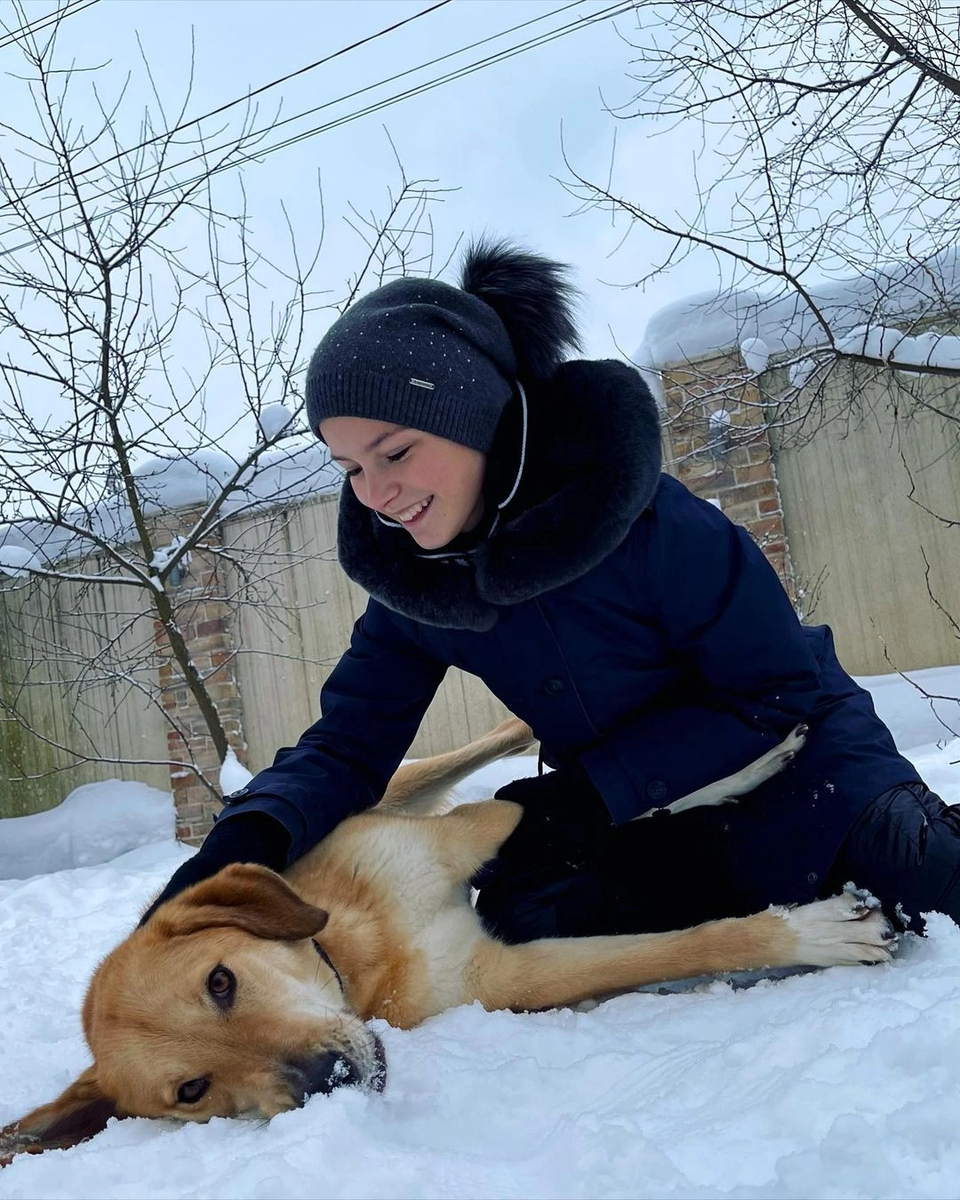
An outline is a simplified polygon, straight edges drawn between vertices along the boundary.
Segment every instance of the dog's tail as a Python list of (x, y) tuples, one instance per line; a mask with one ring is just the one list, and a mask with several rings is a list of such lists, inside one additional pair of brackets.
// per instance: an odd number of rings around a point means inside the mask
[(517, 718), (510, 718), (488, 733), (457, 750), (402, 765), (393, 776), (378, 807), (403, 812), (410, 815), (424, 815), (442, 810), (452, 788), (465, 777), (482, 767), (503, 757), (521, 753), (531, 748), (537, 742), (529, 726)]

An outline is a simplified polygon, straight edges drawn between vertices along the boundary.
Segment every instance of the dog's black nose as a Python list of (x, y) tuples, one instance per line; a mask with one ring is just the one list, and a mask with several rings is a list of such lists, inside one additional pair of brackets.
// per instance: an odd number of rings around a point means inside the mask
[(317, 1093), (328, 1094), (341, 1086), (356, 1086), (363, 1083), (362, 1074), (353, 1060), (341, 1052), (330, 1050), (290, 1065), (291, 1089), (294, 1093), (301, 1092), (299, 1099), (301, 1103), (308, 1097)]

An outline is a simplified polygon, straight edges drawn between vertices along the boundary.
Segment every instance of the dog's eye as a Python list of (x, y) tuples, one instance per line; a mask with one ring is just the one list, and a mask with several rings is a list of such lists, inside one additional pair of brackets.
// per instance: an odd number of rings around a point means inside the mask
[(232, 1001), (236, 987), (236, 979), (232, 972), (220, 964), (210, 972), (207, 981), (207, 988), (210, 994), (219, 1005), (228, 1004)]
[(204, 1077), (188, 1081), (180, 1086), (177, 1091), (177, 1102), (185, 1104), (194, 1104), (200, 1101), (210, 1087), (210, 1081)]

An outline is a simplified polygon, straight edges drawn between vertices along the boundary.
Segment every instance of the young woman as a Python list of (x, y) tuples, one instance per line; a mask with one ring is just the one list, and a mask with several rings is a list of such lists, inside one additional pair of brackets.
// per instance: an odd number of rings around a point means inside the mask
[[(195, 857), (179, 869), (157, 903), (233, 861), (254, 861), (280, 870), (327, 834), (340, 820), (375, 803), (407, 749), (449, 665), (476, 674), (538, 736), (550, 773), (516, 782), (498, 793), (524, 805), (525, 817), (499, 857), (480, 873), (478, 909), (504, 939), (660, 930), (830, 894), (850, 879), (917, 924), (921, 912), (936, 908), (960, 920), (960, 822), (900, 755), (867, 694), (840, 668), (828, 627), (801, 627), (775, 573), (745, 531), (660, 470), (660, 435), (656, 405), (638, 373), (618, 361), (564, 361), (578, 341), (566, 268), (510, 246), (480, 242), (467, 252), (459, 288), (435, 280), (398, 279), (356, 302), (330, 329), (312, 357), (306, 383), (308, 419), (346, 475), (339, 520), (339, 561), (371, 597), (348, 648), (321, 693), (322, 719), (227, 802), (223, 815)], [(800, 722), (808, 727), (806, 746), (786, 770), (734, 805), (634, 820), (743, 767), (775, 746)]]

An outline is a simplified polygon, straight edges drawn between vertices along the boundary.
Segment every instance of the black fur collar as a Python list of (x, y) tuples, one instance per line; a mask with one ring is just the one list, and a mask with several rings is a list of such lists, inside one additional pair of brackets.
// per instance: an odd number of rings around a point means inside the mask
[[(527, 600), (578, 578), (615, 550), (652, 498), (660, 476), (661, 448), (658, 409), (648, 389), (636, 370), (616, 361), (574, 361), (561, 364), (551, 379), (529, 386), (527, 455), (518, 492), (503, 512), (494, 532), (470, 547), (453, 544), (445, 555), (424, 555), (404, 530), (387, 525), (357, 501), (348, 482), (341, 495), (338, 538), (340, 563), (351, 579), (388, 608), (420, 622), (441, 627), (482, 631), (495, 625), (499, 608)], [(496, 446), (491, 459), (508, 490), (512, 487), (520, 445), (515, 412), (504, 424), (515, 446), (513, 457)]]

